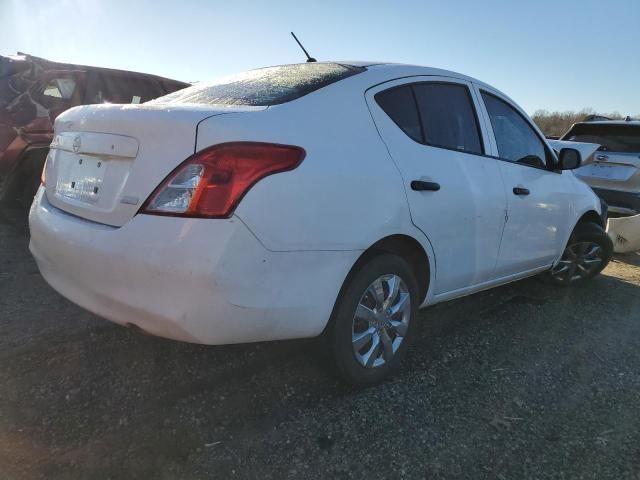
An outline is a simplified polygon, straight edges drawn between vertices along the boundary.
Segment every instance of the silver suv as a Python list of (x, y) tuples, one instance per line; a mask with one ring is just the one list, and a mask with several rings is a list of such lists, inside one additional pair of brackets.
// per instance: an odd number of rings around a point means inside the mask
[(609, 204), (609, 213), (620, 216), (635, 215), (640, 213), (640, 120), (633, 120), (627, 117), (627, 120), (607, 120), (582, 122), (574, 124), (561, 140), (592, 143), (600, 144), (600, 148), (594, 155), (594, 161), (574, 171), (577, 176), (591, 186), (595, 193)]

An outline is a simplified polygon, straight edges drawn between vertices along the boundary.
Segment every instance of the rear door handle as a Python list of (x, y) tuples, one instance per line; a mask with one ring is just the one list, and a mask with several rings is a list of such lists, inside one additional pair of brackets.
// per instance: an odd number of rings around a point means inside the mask
[(440, 190), (440, 186), (438, 183), (434, 182), (418, 180), (415, 180), (410, 183), (412, 190), (417, 191), (436, 191)]
[(513, 193), (516, 195), (521, 196), (525, 196), (530, 194), (530, 190), (524, 187), (514, 187), (513, 189)]

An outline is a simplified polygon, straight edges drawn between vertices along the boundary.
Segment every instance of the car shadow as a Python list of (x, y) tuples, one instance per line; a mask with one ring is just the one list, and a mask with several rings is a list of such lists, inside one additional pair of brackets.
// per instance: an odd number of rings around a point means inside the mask
[(640, 266), (640, 250), (635, 252), (631, 252), (624, 254), (614, 254), (613, 259), (614, 262), (619, 262), (624, 263), (635, 266)]

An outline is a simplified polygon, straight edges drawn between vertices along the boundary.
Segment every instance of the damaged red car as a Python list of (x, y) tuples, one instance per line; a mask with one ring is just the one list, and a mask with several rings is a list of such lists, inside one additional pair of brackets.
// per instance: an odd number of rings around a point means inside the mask
[(147, 74), (103, 68), (53, 62), (30, 55), (20, 53), (14, 56), (0, 56), (0, 203), (29, 205), (38, 186), (42, 169), (53, 135), (53, 122), (58, 115), (71, 107), (88, 104), (109, 103), (123, 104), (144, 102), (189, 86), (187, 83)]

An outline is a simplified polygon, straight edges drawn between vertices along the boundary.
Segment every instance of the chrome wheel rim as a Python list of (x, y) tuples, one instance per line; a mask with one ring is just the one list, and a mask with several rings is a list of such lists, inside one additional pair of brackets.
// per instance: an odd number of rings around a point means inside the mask
[(587, 278), (595, 272), (601, 267), (604, 260), (603, 255), (603, 251), (600, 245), (594, 242), (578, 242), (567, 246), (560, 261), (552, 270), (552, 276), (559, 281), (567, 283)]
[(390, 361), (399, 349), (407, 333), (411, 314), (411, 300), (409, 291), (404, 281), (397, 275), (390, 274), (381, 276), (371, 283), (359, 300), (352, 324), (352, 342), (354, 354), (360, 365), (366, 368), (374, 368), (379, 367)]

